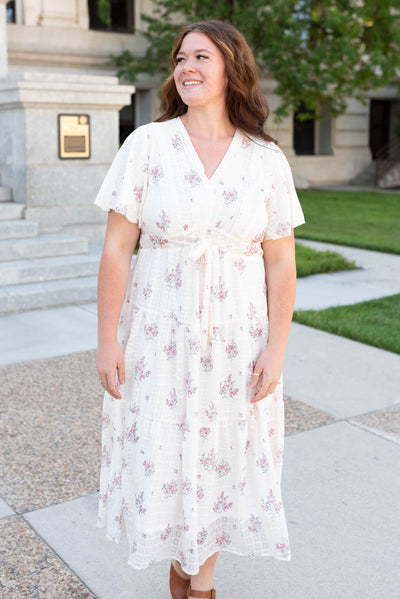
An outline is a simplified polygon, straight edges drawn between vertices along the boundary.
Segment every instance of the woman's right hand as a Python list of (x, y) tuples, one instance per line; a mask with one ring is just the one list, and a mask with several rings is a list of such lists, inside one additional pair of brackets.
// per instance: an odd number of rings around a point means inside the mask
[(116, 342), (99, 345), (97, 350), (96, 363), (100, 381), (103, 387), (110, 395), (116, 399), (121, 399), (122, 397), (118, 389), (118, 385), (123, 385), (125, 382), (125, 366), (124, 355), (121, 347), (117, 341)]

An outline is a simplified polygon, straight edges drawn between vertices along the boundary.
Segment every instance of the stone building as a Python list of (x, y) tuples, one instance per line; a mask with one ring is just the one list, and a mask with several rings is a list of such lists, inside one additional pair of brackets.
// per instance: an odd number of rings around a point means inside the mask
[[(139, 55), (144, 49), (144, 38), (131, 32), (133, 24), (140, 30), (142, 13), (151, 10), (151, 0), (112, 0), (112, 23), (108, 28), (97, 16), (97, 0), (0, 0), (0, 312), (93, 299), (98, 258), (98, 245), (103, 238), (105, 217), (92, 203), (97, 189), (120, 143), (133, 128), (156, 118), (158, 111), (157, 81), (144, 77), (135, 86), (119, 83), (108, 60), (110, 55), (126, 48)], [(385, 88), (372, 95), (364, 105), (349, 98), (347, 113), (334, 120), (327, 113), (323, 120), (299, 123), (293, 115), (270, 130), (278, 139), (292, 166), (298, 186), (347, 183), (360, 176), (370, 183), (373, 179), (373, 158), (377, 150), (391, 138), (400, 110), (400, 102), (396, 88)], [(272, 109), (277, 106), (278, 99), (274, 94), (274, 80), (265, 80), (263, 85)]]

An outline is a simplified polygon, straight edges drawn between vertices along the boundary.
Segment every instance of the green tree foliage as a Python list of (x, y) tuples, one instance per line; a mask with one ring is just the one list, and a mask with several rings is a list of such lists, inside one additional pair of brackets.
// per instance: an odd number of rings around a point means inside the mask
[(135, 81), (139, 73), (160, 74), (165, 77), (168, 67), (168, 58), (174, 36), (180, 25), (202, 19), (215, 18), (230, 21), (242, 31), (253, 50), (261, 72), (268, 72), (278, 83), (276, 92), (282, 100), (276, 117), (286, 116), (302, 102), (306, 108), (301, 117), (318, 116), (324, 104), (335, 117), (346, 110), (346, 98), (351, 97), (363, 100), (366, 91), (374, 89), (393, 81), (400, 66), (400, 15), (399, 0), (271, 0), (267, 3), (260, 0), (203, 0), (199, 3), (185, 0), (153, 0), (153, 15), (142, 15), (148, 29), (142, 33), (149, 43), (143, 57), (134, 56), (127, 50), (112, 58), (120, 76), (130, 81)]
[(111, 24), (111, 7), (110, 0), (98, 0), (97, 5), (97, 10), (99, 18), (107, 25), (110, 26)]

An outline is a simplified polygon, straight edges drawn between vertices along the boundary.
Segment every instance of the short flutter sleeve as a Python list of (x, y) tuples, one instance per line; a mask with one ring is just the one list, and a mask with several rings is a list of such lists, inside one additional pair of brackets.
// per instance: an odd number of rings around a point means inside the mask
[(145, 126), (137, 129), (128, 136), (117, 153), (103, 181), (96, 198), (94, 204), (107, 211), (112, 210), (125, 216), (130, 222), (137, 223), (140, 229), (142, 225), (142, 209), (144, 200), (146, 196), (148, 184), (148, 134)]
[(264, 235), (264, 241), (282, 238), (290, 235), (293, 228), (302, 224), (305, 222), (303, 213), (295, 188), (292, 173), (288, 162), (285, 155), (280, 149), (276, 148), (273, 152), (274, 156), (274, 162), (272, 172), (271, 170), (270, 193), (266, 199), (267, 215), (268, 213), (267, 225)]

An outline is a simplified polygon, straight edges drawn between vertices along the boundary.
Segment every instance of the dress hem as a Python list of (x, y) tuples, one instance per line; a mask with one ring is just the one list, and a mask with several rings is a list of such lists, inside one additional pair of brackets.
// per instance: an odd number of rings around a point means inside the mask
[[(243, 553), (224, 547), (217, 548), (206, 557), (203, 563), (216, 552), (223, 552), (230, 553), (244, 557), (270, 557), (279, 561), (284, 561), (286, 562), (291, 561), (291, 556), (285, 557), (280, 557), (271, 553), (255, 553), (251, 555)], [(136, 570), (143, 570), (164, 560), (170, 560), (174, 559), (179, 562), (180, 555), (179, 554), (167, 555), (151, 561), (145, 566), (141, 566), (135, 565), (129, 558), (126, 562)], [(120, 539), (114, 538), (107, 534), (104, 537), (115, 544), (120, 544)], [(192, 576), (197, 575), (199, 571), (195, 572), (191, 572), (184, 570), (185, 573)], [(105, 525), (96, 523), (96, 528), (105, 528)]]

